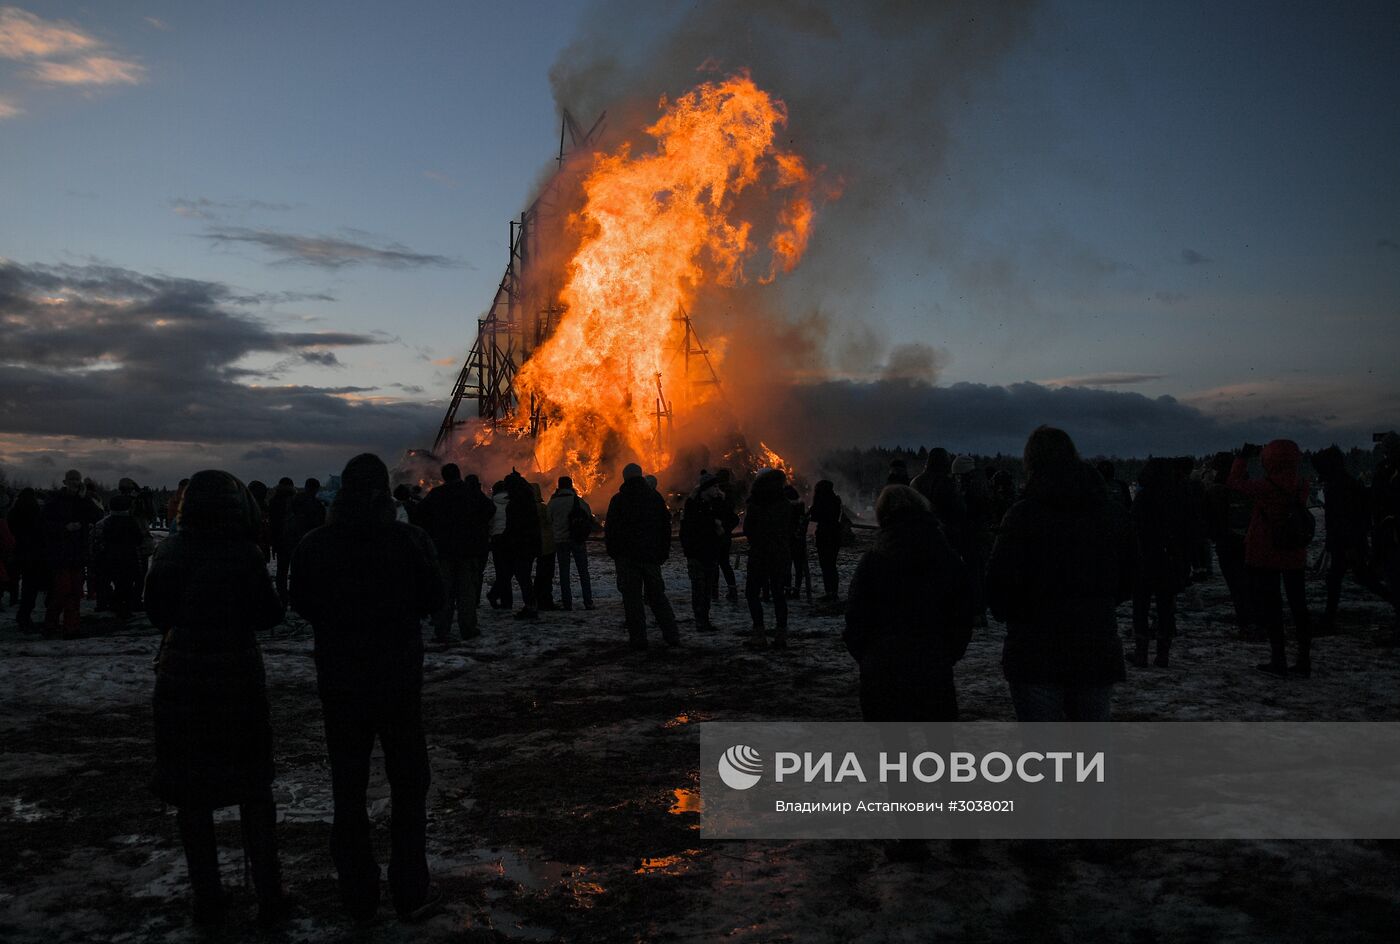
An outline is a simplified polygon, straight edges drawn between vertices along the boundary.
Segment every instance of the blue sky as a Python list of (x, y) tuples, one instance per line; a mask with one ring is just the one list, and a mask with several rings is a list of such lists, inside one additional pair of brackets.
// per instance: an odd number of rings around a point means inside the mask
[[(586, 113), (623, 94), (639, 102), (682, 91), (705, 54), (740, 68), (790, 104), (792, 145), (847, 182), (844, 197), (823, 209), (807, 261), (774, 294), (794, 319), (820, 310), (827, 338), (817, 370), (837, 381), (880, 382), (909, 350), (929, 352), (919, 383), (1072, 386), (1138, 398), (1147, 418), (1101, 440), (1106, 452), (1176, 448), (1151, 439), (1151, 405), (1166, 394), (1199, 412), (1202, 451), (1239, 432), (1361, 442), (1366, 430), (1397, 425), (1400, 345), (1400, 5), (1025, 3), (980, 8), (976, 26), (924, 4), (712, 3), (65, 3), (0, 4), (0, 254), (31, 307), (42, 287), (116, 269), (145, 276), (142, 300), (195, 281), (203, 304), (274, 334), (338, 333), (347, 344), (237, 336), (235, 360), (214, 365), (220, 379), (369, 402), (344, 416), (307, 410), (307, 422), (346, 423), (342, 433), (301, 437), (293, 421), (233, 437), (191, 417), (189, 434), (119, 422), (98, 450), (92, 391), (42, 397), (102, 370), (134, 370), (137, 361), (111, 351), (54, 357), (82, 322), (55, 333), (35, 315), (4, 340), (0, 464), (35, 475), (72, 460), (166, 476), (190, 444), (249, 475), (317, 471), (357, 441), (384, 451), (429, 443), (448, 387), (503, 269), (507, 223), (527, 201), (559, 142), (555, 84)], [(169, 392), (189, 381), (189, 398), (221, 395), (204, 374), (162, 379)], [(883, 435), (916, 443), (926, 432), (914, 417)], [(602, 62), (607, 80), (580, 86)], [(300, 414), (301, 405), (248, 406)]]

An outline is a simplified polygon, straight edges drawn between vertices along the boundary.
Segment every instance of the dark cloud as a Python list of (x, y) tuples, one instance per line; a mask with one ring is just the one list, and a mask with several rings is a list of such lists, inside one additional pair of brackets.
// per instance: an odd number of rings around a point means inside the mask
[(300, 352), (299, 357), (303, 362), (316, 365), (330, 367), (338, 367), (343, 366), (333, 351), (304, 351)]
[(1325, 445), (1338, 435), (1347, 442), (1350, 432), (1268, 416), (1225, 422), (1168, 396), (1151, 398), (1135, 393), (1079, 387), (1050, 387), (1028, 382), (1002, 386), (965, 383), (942, 386), (902, 381), (855, 382), (831, 381), (772, 392), (772, 401), (780, 405), (766, 428), (783, 431), (772, 440), (780, 449), (791, 444), (813, 459), (828, 448), (855, 445), (942, 445), (951, 449), (989, 454), (1019, 454), (1030, 431), (1043, 423), (1067, 429), (1085, 455), (1199, 454), (1235, 446), (1249, 438), (1263, 440), (1287, 433), (1305, 445)]
[(1377, 248), (1388, 249), (1394, 251), (1400, 251), (1400, 245), (1393, 239), (1386, 237), (1377, 239), (1376, 244)]
[(0, 432), (118, 439), (217, 442), (284, 442), (363, 445), (392, 450), (423, 440), (437, 424), (437, 409), (423, 405), (360, 400), (373, 388), (251, 385), (239, 381), (267, 374), (236, 365), (241, 358), (258, 353), (283, 354), (296, 363), (338, 364), (331, 349), (381, 343), (378, 337), (346, 332), (283, 332), (237, 309), (236, 295), (218, 283), (143, 274), (110, 266), (28, 266), (0, 261)]
[(1196, 265), (1210, 263), (1211, 259), (1197, 250), (1190, 248), (1185, 248), (1181, 250), (1180, 258), (1183, 263), (1189, 265)]
[(305, 265), (331, 269), (369, 265), (393, 269), (403, 269), (430, 266), (449, 267), (462, 264), (444, 256), (415, 252), (398, 243), (375, 245), (356, 231), (353, 238), (332, 236), (310, 236), (239, 227), (217, 227), (203, 234), (203, 238), (219, 245), (247, 244), (259, 247), (275, 256), (274, 264), (291, 265)]
[(283, 461), (286, 457), (286, 452), (282, 448), (269, 446), (261, 448), (249, 450), (241, 454), (241, 459), (245, 461)]
[(1091, 387), (1134, 385), (1159, 380), (1166, 379), (1167, 374), (1153, 373), (1111, 372), (1071, 377), (1067, 377), (1044, 381), (1044, 385), (1053, 387), (1068, 386)]

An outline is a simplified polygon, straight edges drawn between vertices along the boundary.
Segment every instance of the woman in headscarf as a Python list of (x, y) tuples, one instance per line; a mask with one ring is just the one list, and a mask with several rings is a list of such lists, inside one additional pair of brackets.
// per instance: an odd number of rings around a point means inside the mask
[(213, 811), (237, 804), (258, 900), (260, 921), (272, 924), (286, 915), (275, 834), (276, 808), (271, 789), (273, 774), (272, 737), (263, 663), (255, 632), (278, 624), (284, 613), (256, 541), (262, 517), (256, 503), (240, 481), (224, 471), (206, 470), (193, 475), (183, 493), (176, 532), (155, 551), (145, 588), (146, 612), (163, 635), (154, 696), (156, 767), (153, 787), (160, 799), (178, 808), (177, 819), (193, 888), (195, 920), (202, 924), (220, 924), (226, 912), (219, 873)]

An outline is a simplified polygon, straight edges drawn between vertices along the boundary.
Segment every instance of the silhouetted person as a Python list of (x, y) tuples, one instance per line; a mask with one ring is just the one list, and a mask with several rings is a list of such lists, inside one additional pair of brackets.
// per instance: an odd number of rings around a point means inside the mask
[[(908, 486), (891, 485), (884, 488), (876, 503), (878, 530), (873, 548), (861, 557), (850, 584), (843, 638), (860, 671), (860, 699), (862, 718), (868, 722), (886, 722), (879, 733), (886, 753), (909, 752), (910, 732), (890, 723), (951, 722), (959, 718), (953, 669), (966, 650), (972, 632), (973, 612), (971, 586), (965, 566), (945, 538), (925, 499)], [(886, 856), (895, 861), (923, 860), (930, 855), (925, 840), (899, 840), (886, 846)], [(891, 800), (919, 800), (914, 785), (889, 784)], [(934, 730), (928, 750), (942, 747)]]
[[(12, 560), (12, 580), (18, 583), (18, 597), (17, 624), (22, 633), (38, 632), (31, 618), (39, 592), (48, 590), (49, 570), (44, 547), (44, 520), (37, 492), (32, 487), (20, 490), (6, 516), (15, 544)], [(16, 587), (12, 581), (12, 596)]]
[(952, 666), (961, 659), (970, 640), (972, 628), (972, 597), (965, 566), (943, 535), (925, 499), (908, 486), (889, 485), (880, 493), (875, 510), (879, 527), (873, 547), (863, 555), (852, 578), (848, 596), (843, 637), (848, 650), (859, 664), (862, 719), (871, 722), (898, 721), (955, 721), (958, 713)]
[(1218, 563), (1230, 595), (1241, 637), (1250, 639), (1256, 631), (1249, 587), (1245, 567), (1245, 537), (1253, 511), (1253, 503), (1249, 498), (1229, 488), (1227, 483), (1234, 456), (1228, 452), (1220, 452), (1211, 461), (1210, 479), (1205, 489), (1205, 516), (1207, 532), (1213, 542)]
[(561, 476), (547, 506), (550, 518), (559, 574), (560, 604), (565, 611), (572, 610), (573, 596), (569, 571), (571, 561), (578, 573), (584, 607), (589, 610), (593, 609), (592, 585), (588, 565), (587, 542), (596, 525), (591, 509), (585, 500), (575, 491), (571, 477)]
[(809, 521), (807, 510), (796, 488), (789, 483), (784, 489), (784, 495), (790, 507), (790, 530), (789, 534), (790, 554), (790, 567), (785, 573), (785, 589), (791, 599), (798, 598), (805, 584), (809, 600), (811, 596), (811, 579), (810, 568), (807, 556), (807, 536)]
[(488, 602), (493, 609), (511, 609), (513, 602), (511, 584), (513, 577), (513, 567), (504, 537), (509, 495), (505, 481), (496, 481), (492, 487), (490, 496), (496, 510), (491, 522), (490, 548), (494, 571), (492, 585), (487, 594)]
[[(1255, 502), (1245, 541), (1245, 561), (1251, 592), (1252, 608), (1261, 628), (1269, 635), (1271, 659), (1255, 667), (1263, 672), (1283, 678), (1288, 675), (1280, 582), (1287, 597), (1298, 639), (1298, 658), (1292, 672), (1303, 677), (1310, 676), (1311, 628), (1306, 601), (1304, 578), (1307, 544), (1289, 530), (1289, 517), (1300, 504), (1306, 510), (1307, 484), (1299, 474), (1301, 451), (1292, 440), (1277, 439), (1262, 447), (1246, 443), (1233, 463), (1228, 483), (1229, 487)], [(1259, 455), (1265, 475), (1262, 480), (1250, 479), (1248, 461)]]
[(924, 470), (909, 484), (928, 501), (950, 544), (959, 554), (965, 556), (968, 542), (967, 525), (967, 509), (952, 477), (952, 458), (944, 448), (929, 449)]
[(838, 601), (839, 581), (839, 572), (837, 568), (837, 558), (841, 540), (842, 504), (834, 489), (834, 484), (829, 480), (821, 480), (816, 484), (809, 514), (811, 520), (815, 525), (814, 542), (823, 582), (824, 594), (821, 602), (832, 603)]
[(272, 733), (263, 662), (255, 633), (278, 624), (284, 612), (255, 541), (260, 519), (255, 504), (241, 483), (227, 472), (206, 469), (191, 477), (182, 498), (176, 532), (156, 548), (144, 592), (150, 622), (164, 634), (157, 663), (154, 702), (156, 770), (153, 786), (161, 800), (175, 806), (194, 896), (196, 921), (217, 924), (225, 914), (212, 811), (238, 804), (246, 854), (251, 868), (262, 921), (274, 921), (285, 915), (275, 829), (276, 808), (271, 789), (273, 777)]
[(669, 646), (679, 645), (679, 634), (674, 613), (667, 597), (660, 567), (669, 557), (671, 537), (670, 515), (663, 498), (647, 481), (638, 465), (630, 463), (623, 469), (623, 481), (618, 492), (610, 501), (605, 522), (605, 547), (615, 563), (618, 587), (623, 599), (624, 617), (630, 645), (635, 649), (647, 649), (644, 602), (649, 606), (660, 628), (664, 642)]
[[(732, 473), (726, 468), (721, 468), (714, 474), (722, 496), (717, 502), (723, 501), (724, 511), (718, 516), (726, 530), (720, 540), (719, 571), (727, 589), (727, 601), (736, 602), (738, 598), (736, 576), (731, 562), (732, 546), (732, 532), (739, 523), (739, 518), (736, 512), (736, 496)], [(719, 587), (717, 582), (712, 591), (712, 600), (719, 599)]]
[(1022, 498), (1011, 507), (1002, 523), (987, 569), (987, 600), (994, 617), (1007, 624), (1002, 663), (1018, 721), (1100, 721), (1109, 719), (1112, 684), (1125, 679), (1121, 641), (1117, 633), (1116, 606), (1132, 594), (1132, 535), (1127, 511), (1110, 500), (1102, 476), (1080, 459), (1071, 438), (1062, 430), (1041, 426), (1028, 437), (1023, 460), (1028, 479)]
[(266, 484), (258, 480), (253, 480), (247, 484), (248, 491), (258, 506), (260, 522), (257, 542), (266, 562), (271, 560), (271, 537), (268, 531), (268, 504), (271, 496)]
[(716, 511), (723, 501), (722, 491), (717, 480), (711, 476), (703, 476), (684, 502), (679, 535), (682, 549), (686, 559), (691, 591), (691, 603), (697, 631), (709, 632), (714, 629), (709, 618), (714, 591), (719, 579), (719, 560), (723, 537), (729, 533)]
[[(1139, 490), (1130, 506), (1135, 548), (1135, 581), (1133, 597), (1133, 621), (1135, 645), (1133, 665), (1146, 667), (1150, 643), (1156, 639), (1155, 665), (1168, 667), (1170, 647), (1176, 631), (1177, 595), (1184, 585), (1186, 541), (1184, 532), (1184, 499), (1173, 460), (1157, 457), (1148, 460), (1138, 475)], [(1151, 619), (1153, 604), (1157, 609), (1155, 624)]]
[[(514, 470), (504, 479), (507, 498), (505, 512), (505, 527), (501, 537), (511, 575), (520, 588), (522, 607), (515, 615), (516, 619), (533, 620), (538, 617), (533, 574), (534, 565), (541, 552), (541, 526), (539, 501), (530, 483)], [(504, 593), (508, 602), (510, 595), (510, 583), (508, 579)]]
[(166, 512), (167, 530), (171, 535), (178, 530), (179, 522), (178, 516), (181, 503), (186, 489), (190, 480), (186, 478), (179, 480), (177, 490), (167, 503)]
[(539, 533), (539, 550), (534, 565), (534, 587), (537, 609), (544, 611), (552, 611), (557, 609), (553, 599), (553, 589), (556, 549), (553, 522), (547, 506), (543, 499), (542, 489), (538, 483), (530, 483), (531, 490), (535, 504)]
[(1130, 508), (1132, 501), (1132, 496), (1127, 483), (1116, 478), (1115, 465), (1109, 460), (1101, 460), (1094, 466), (1104, 480), (1110, 498), (1126, 509)]
[(296, 494), (295, 484), (289, 477), (282, 477), (269, 498), (267, 517), (269, 542), (271, 550), (276, 559), (275, 584), (279, 597), (285, 603), (287, 599), (287, 576), (293, 548), (286, 545), (285, 535), (290, 503)]
[(959, 455), (953, 461), (950, 469), (956, 493), (964, 511), (964, 534), (962, 548), (956, 548), (965, 562), (972, 595), (973, 627), (987, 626), (984, 579), (985, 561), (990, 553), (993, 537), (992, 510), (987, 476), (976, 468), (975, 460), (969, 455)]
[(743, 521), (743, 533), (748, 541), (748, 559), (745, 592), (752, 623), (752, 637), (748, 645), (759, 650), (768, 648), (762, 600), (769, 595), (773, 602), (775, 622), (772, 646), (779, 649), (787, 647), (788, 609), (783, 584), (790, 560), (792, 508), (784, 493), (786, 475), (781, 469), (766, 469), (758, 474), (751, 489)]
[(83, 593), (84, 569), (87, 558), (89, 531), (100, 517), (99, 507), (85, 496), (83, 479), (76, 470), (69, 470), (65, 475), (63, 486), (48, 499), (43, 506), (44, 544), (50, 576), (49, 590), (46, 601), (44, 634), (48, 636), (76, 637), (80, 631), (80, 606)]
[(110, 511), (100, 524), (102, 534), (101, 545), (101, 571), (111, 587), (111, 605), (120, 619), (126, 620), (141, 601), (140, 586), (146, 574), (142, 568), (143, 554), (148, 554), (150, 549), (150, 535), (132, 513), (133, 498), (126, 494), (112, 496)]
[(1365, 486), (1347, 472), (1343, 454), (1338, 447), (1332, 446), (1314, 455), (1311, 460), (1324, 488), (1324, 510), (1325, 550), (1328, 561), (1326, 576), (1326, 607), (1320, 633), (1329, 633), (1333, 630), (1339, 605), (1343, 578), (1349, 570), (1356, 581), (1371, 590), (1388, 598), (1385, 588), (1372, 578), (1368, 541), (1371, 519), (1371, 498)]
[(889, 464), (889, 468), (887, 476), (886, 484), (893, 484), (910, 485), (910, 478), (907, 469), (907, 465), (904, 459), (893, 459)]
[(1388, 645), (1400, 645), (1400, 435), (1390, 432), (1384, 435), (1376, 449), (1378, 461), (1374, 471), (1372, 489), (1372, 513), (1373, 521), (1372, 544), (1378, 567), (1385, 580), (1395, 619), (1388, 641)]
[(347, 463), (326, 525), (307, 534), (294, 552), (290, 584), (292, 607), (313, 625), (318, 691), (323, 705), (335, 811), (330, 844), (345, 908), (355, 920), (371, 920), (378, 908), (380, 871), (374, 855), (366, 798), (375, 739), (379, 739), (391, 792), (389, 885), (394, 906), (400, 917), (413, 921), (434, 910), (439, 894), (431, 887), (425, 849), (426, 808), (430, 774), (422, 717), (423, 651), (420, 620), (439, 611), (445, 596), (432, 540), (418, 527), (396, 521), (387, 468), (377, 456), (362, 453)]
[[(452, 619), (455, 610), (460, 636), (465, 640), (479, 636), (477, 613), (482, 563), (489, 550), (491, 520), (497, 511), (494, 502), (483, 494), (475, 476), (470, 477), (470, 483), (462, 479), (459, 467), (452, 462), (441, 467), (442, 484), (433, 489), (417, 508), (418, 522), (431, 536), (436, 550), (444, 592), (444, 605), (433, 617), (436, 641), (450, 642)], [(399, 506), (395, 503), (396, 521)]]

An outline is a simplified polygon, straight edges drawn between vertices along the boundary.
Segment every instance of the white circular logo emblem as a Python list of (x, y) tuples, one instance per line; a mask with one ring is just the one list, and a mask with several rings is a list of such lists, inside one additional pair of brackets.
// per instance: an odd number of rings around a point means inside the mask
[(745, 745), (737, 745), (728, 749), (719, 761), (718, 770), (721, 778), (726, 785), (735, 790), (747, 790), (759, 782), (762, 770), (762, 758), (758, 751)]

